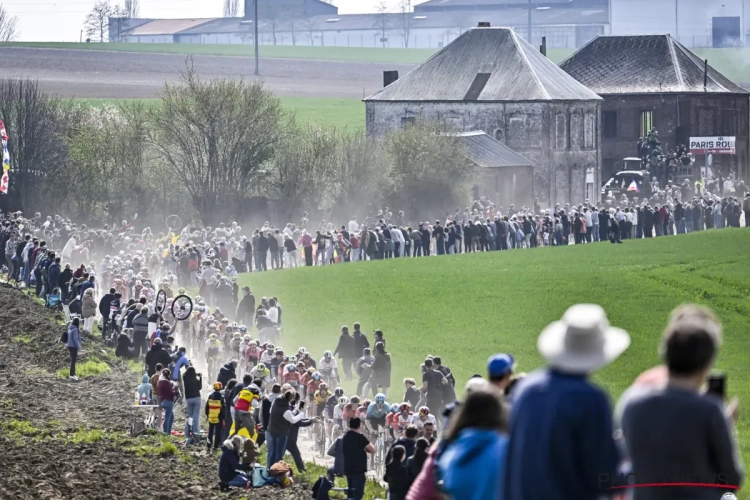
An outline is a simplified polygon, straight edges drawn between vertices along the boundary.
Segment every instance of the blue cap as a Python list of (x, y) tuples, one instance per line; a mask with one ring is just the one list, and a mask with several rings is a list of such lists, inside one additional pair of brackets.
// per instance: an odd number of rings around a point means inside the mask
[(488, 373), (490, 378), (499, 378), (511, 372), (514, 364), (514, 359), (511, 355), (502, 353), (503, 354), (496, 354), (490, 357), (487, 364)]

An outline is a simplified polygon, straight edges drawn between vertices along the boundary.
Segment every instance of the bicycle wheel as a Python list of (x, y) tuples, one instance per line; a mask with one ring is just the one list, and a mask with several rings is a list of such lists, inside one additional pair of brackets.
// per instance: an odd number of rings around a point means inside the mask
[(166, 293), (162, 288), (157, 294), (155, 305), (155, 310), (157, 314), (161, 315), (164, 311), (166, 304), (166, 300), (167, 298)]
[(172, 314), (176, 320), (181, 321), (188, 320), (192, 312), (193, 306), (192, 301), (189, 296), (185, 295), (178, 295), (173, 301), (171, 310)]

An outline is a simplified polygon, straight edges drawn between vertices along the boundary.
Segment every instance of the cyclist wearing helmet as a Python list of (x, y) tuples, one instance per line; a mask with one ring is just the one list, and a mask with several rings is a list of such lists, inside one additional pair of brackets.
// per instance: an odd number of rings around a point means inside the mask
[(422, 432), (424, 425), (428, 422), (435, 426), (437, 425), (435, 417), (430, 412), (429, 408), (426, 406), (422, 406), (419, 410), (418, 414), (415, 414), (412, 416), (410, 424), (415, 425), (420, 432)]
[(315, 408), (314, 416), (319, 417), (323, 417), (324, 411), (329, 398), (331, 395), (325, 382), (321, 382), (318, 389), (313, 396), (314, 410)]
[(269, 368), (273, 376), (279, 377), (279, 367), (284, 361), (284, 351), (280, 348), (276, 348), (274, 355), (269, 364)]
[(309, 352), (305, 352), (302, 357), (302, 360), (305, 364), (307, 368), (313, 368), (317, 369), (317, 367), (316, 363), (314, 359)]
[(320, 373), (314, 370), (310, 376), (310, 380), (306, 383), (306, 393), (309, 405), (312, 406), (313, 399), (314, 395), (318, 390), (322, 380)]
[(223, 346), (216, 334), (212, 332), (204, 346), (204, 351), (206, 354), (206, 360), (208, 369), (210, 374), (218, 373), (218, 368), (220, 364), (220, 358)]
[(320, 359), (318, 366), (318, 370), (321, 374), (324, 379), (329, 383), (331, 383), (335, 380), (340, 384), (340, 380), (337, 369), (337, 361), (333, 356), (330, 350), (324, 352), (324, 357)]
[(303, 361), (298, 361), (298, 366), (299, 368), (301, 363), (301, 367), (302, 371), (301, 372), (300, 381), (301, 397), (306, 399), (307, 392), (306, 388), (308, 383), (312, 380), (312, 375), (315, 371), (315, 368), (308, 368), (305, 366)]
[(263, 363), (260, 363), (252, 369), (250, 373), (253, 379), (260, 379), (264, 385), (271, 383), (271, 374), (270, 372)]
[(265, 350), (261, 353), (260, 362), (265, 364), (269, 366), (271, 362), (275, 355), (275, 348), (271, 343), (267, 344), (267, 345)]
[(386, 416), (391, 410), (391, 406), (387, 403), (385, 394), (379, 393), (375, 397), (375, 402), (369, 405), (367, 412), (367, 421), (372, 432), (377, 432), (379, 426), (385, 428), (386, 424)]
[(260, 354), (260, 349), (256, 340), (250, 340), (245, 350), (244, 355), (247, 365), (250, 371), (258, 363)]
[(411, 422), (413, 415), (410, 404), (407, 402), (403, 402), (399, 408), (399, 412), (394, 420), (395, 426), (399, 436), (402, 435), (407, 426), (411, 424)]
[(300, 376), (296, 369), (295, 364), (290, 363), (285, 366), (285, 372), (282, 378), (282, 384), (290, 384), (296, 391), (299, 386), (299, 380)]

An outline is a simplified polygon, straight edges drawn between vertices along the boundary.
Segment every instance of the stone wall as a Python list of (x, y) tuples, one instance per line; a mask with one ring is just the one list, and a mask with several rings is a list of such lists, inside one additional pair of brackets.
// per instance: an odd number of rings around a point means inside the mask
[(592, 167), (596, 173), (596, 189), (600, 184), (598, 170), (601, 160), (599, 125), (599, 102), (531, 102), (509, 103), (445, 102), (384, 102), (366, 101), (366, 128), (368, 136), (379, 137), (408, 124), (419, 116), (444, 121), (458, 131), (482, 130), (533, 162), (532, 192), (544, 205), (570, 202), (579, 203), (585, 200), (585, 171)]

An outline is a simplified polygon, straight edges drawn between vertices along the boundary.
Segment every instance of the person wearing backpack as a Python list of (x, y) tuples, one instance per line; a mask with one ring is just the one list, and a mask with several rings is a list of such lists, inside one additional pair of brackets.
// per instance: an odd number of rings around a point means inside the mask
[(76, 364), (78, 355), (81, 349), (80, 322), (80, 318), (73, 318), (65, 336), (64, 337), (66, 345), (70, 354), (71, 363), (70, 364), (69, 379), (75, 381), (79, 380), (76, 374)]

